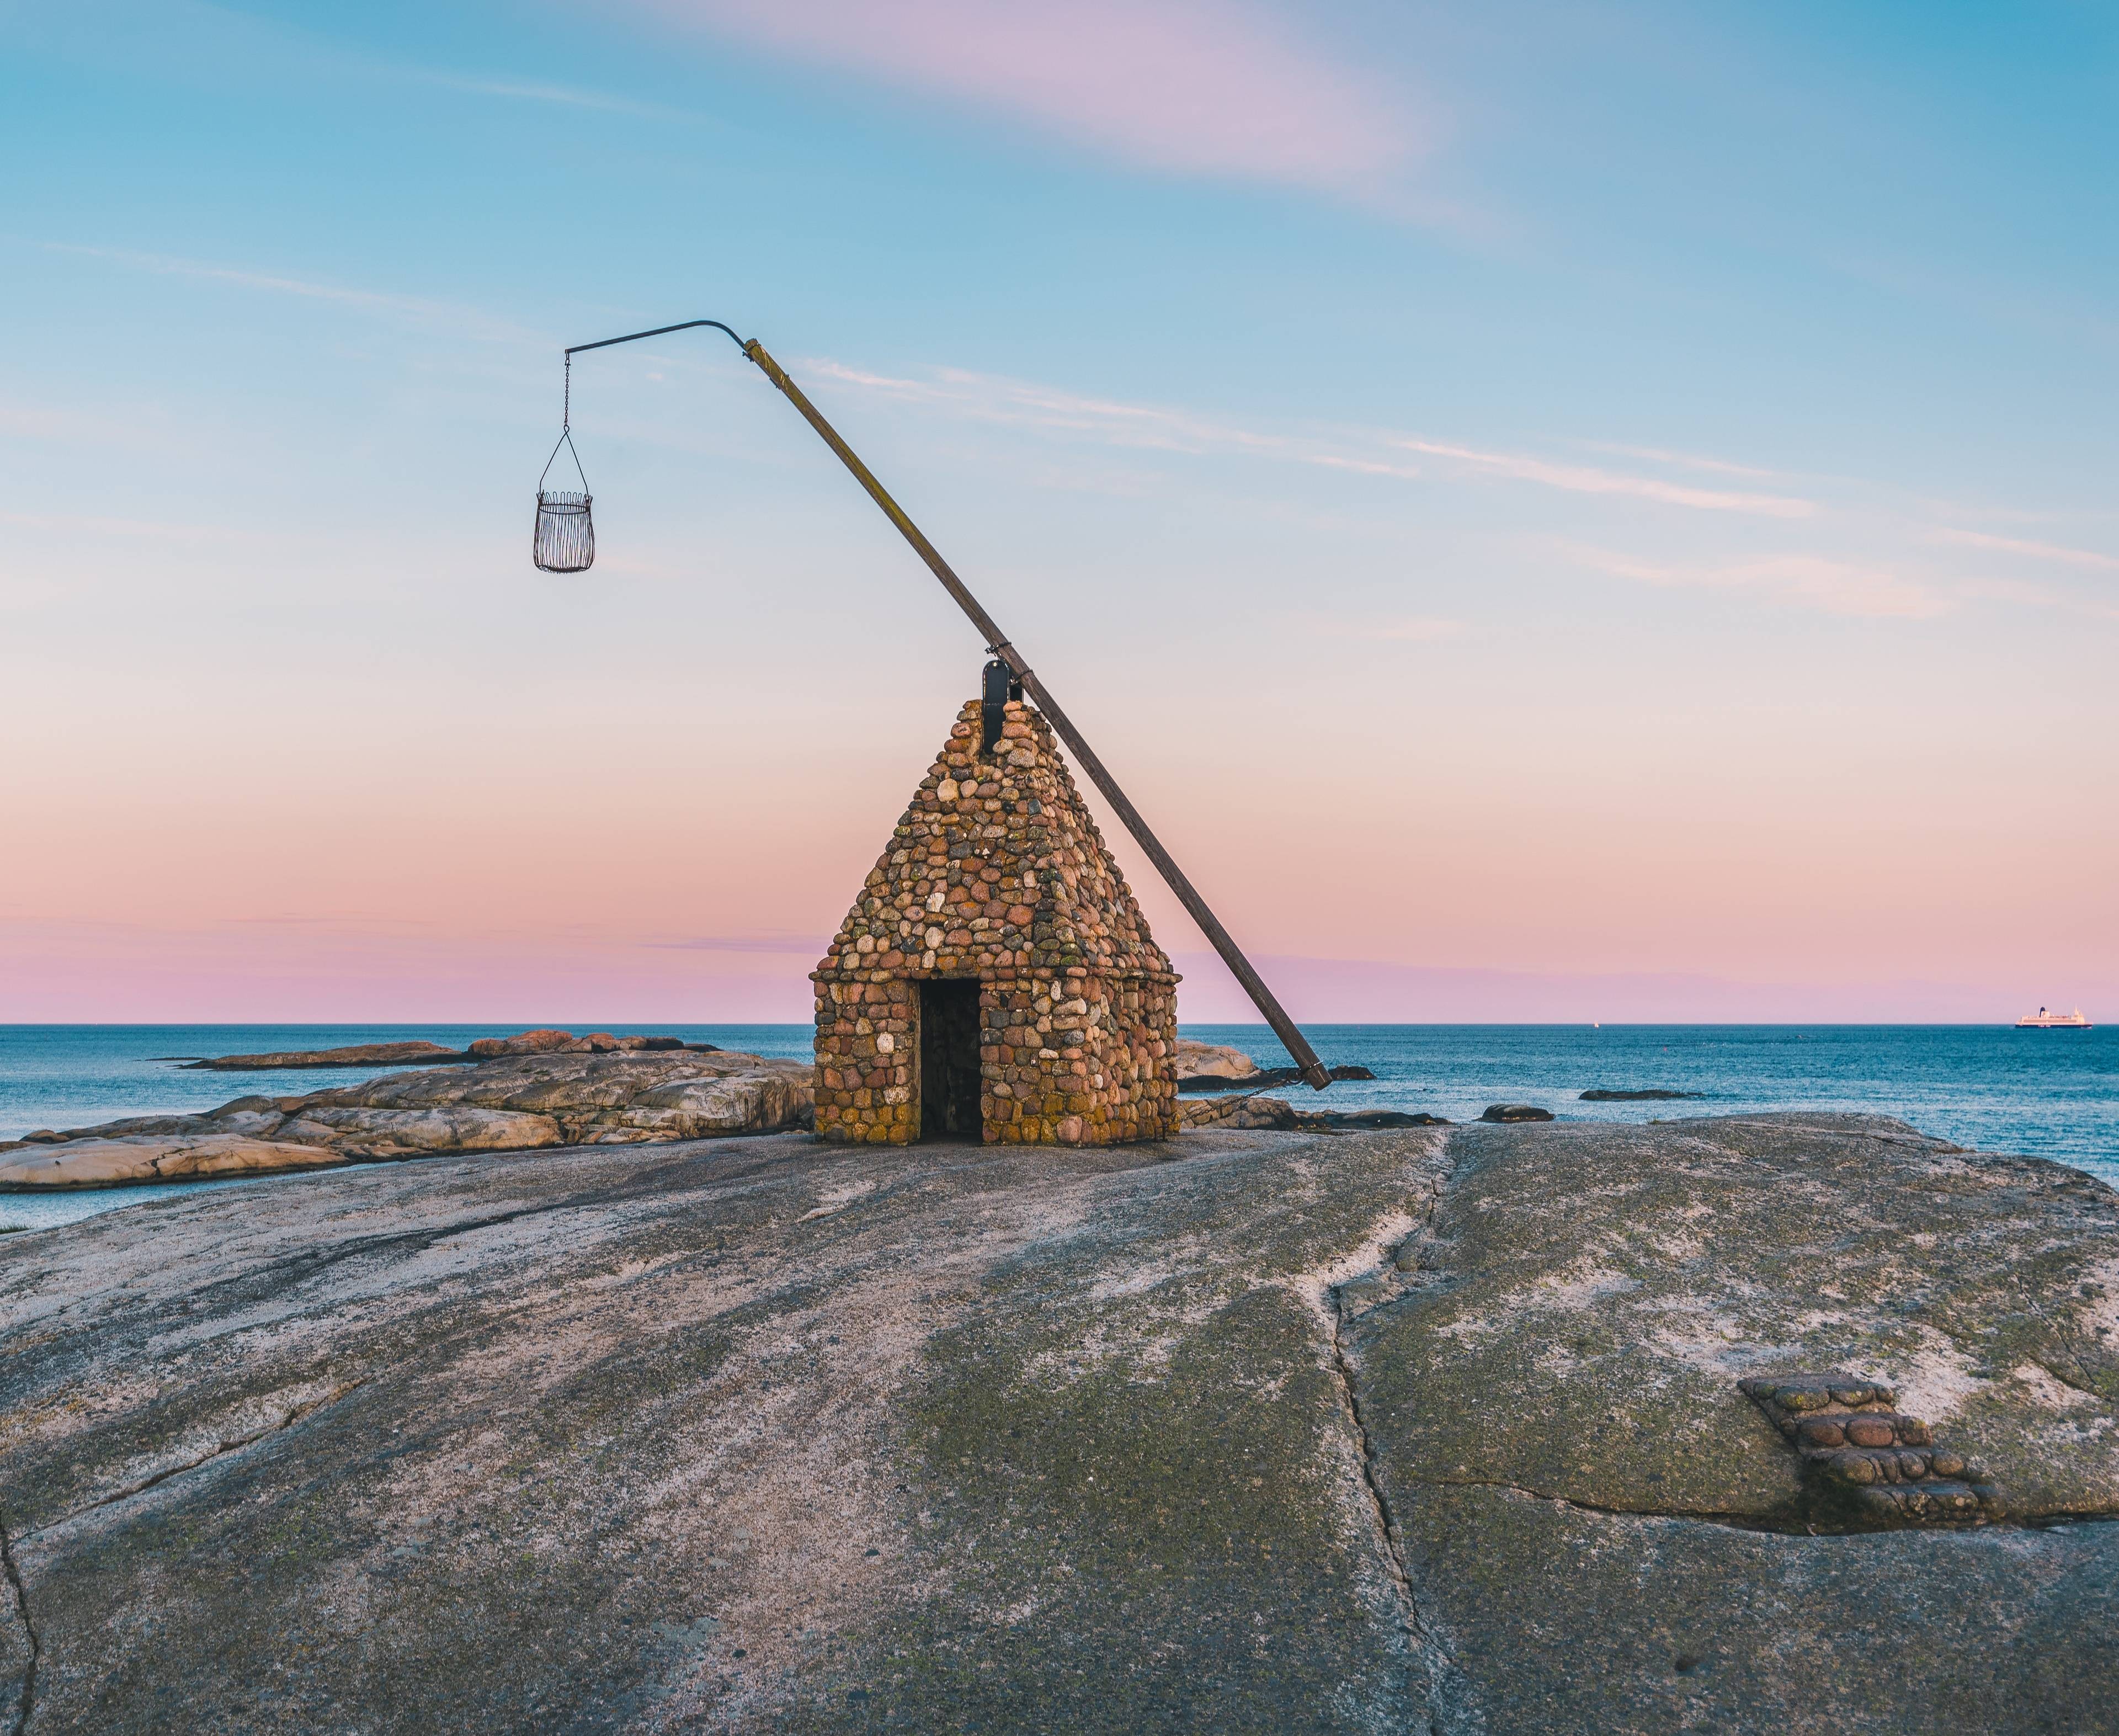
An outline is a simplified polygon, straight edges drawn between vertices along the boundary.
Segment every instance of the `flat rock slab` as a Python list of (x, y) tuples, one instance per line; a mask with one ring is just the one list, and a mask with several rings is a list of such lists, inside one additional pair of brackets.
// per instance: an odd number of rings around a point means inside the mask
[(80, 1139), (53, 1145), (20, 1146), (0, 1154), (0, 1191), (106, 1187), (158, 1181), (200, 1180), (277, 1171), (336, 1166), (350, 1161), (344, 1153), (319, 1146), (253, 1138), (234, 1133), (209, 1132)]
[[(0, 1629), (0, 1706), (28, 1688), (29, 1731), (230, 1730), (1606, 1731), (2106, 1728), (2119, 1687), (2110, 1634), (2119, 1561), (2110, 1341), (2119, 1200), (2057, 1165), (1959, 1154), (1888, 1121), (1808, 1116), (1611, 1127), (1191, 1134), (1169, 1147), (826, 1149), (796, 1135), (369, 1167), (132, 1209), (0, 1243), (0, 1505), (22, 1603)], [(1799, 1483), (1796, 1451), (1735, 1382), (1777, 1368), (1840, 1367), (1880, 1381), (1992, 1464), (2012, 1507), (1991, 1525), (1831, 1536), (1786, 1528)]]

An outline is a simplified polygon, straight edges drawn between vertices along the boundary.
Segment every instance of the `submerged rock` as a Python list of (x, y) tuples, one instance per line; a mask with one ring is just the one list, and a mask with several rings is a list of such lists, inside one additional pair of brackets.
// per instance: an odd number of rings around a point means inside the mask
[[(1189, 1076), (1179, 1079), (1177, 1088), (1180, 1094), (1206, 1094), (1238, 1091), (1273, 1088), (1304, 1080), (1305, 1075), (1300, 1068), (1290, 1067), (1262, 1070), (1234, 1079), (1215, 1076)], [(1333, 1082), (1374, 1080), (1375, 1075), (1371, 1070), (1358, 1065), (1339, 1065), (1328, 1069), (1328, 1079)]]
[[(1177, 1041), (1174, 1059), (1180, 1094), (1217, 1093), (1234, 1090), (1261, 1090), (1294, 1083), (1304, 1078), (1301, 1070), (1292, 1066), (1261, 1070), (1251, 1057), (1232, 1047), (1208, 1045), (1196, 1040), (1181, 1037)], [(1372, 1080), (1376, 1076), (1370, 1070), (1356, 1065), (1329, 1067), (1328, 1076), (1334, 1082)]]
[(1404, 1112), (1379, 1108), (1364, 1110), (1324, 1112), (1323, 1119), (1333, 1128), (1352, 1130), (1373, 1130), (1426, 1126), (1444, 1126), (1453, 1125), (1446, 1119), (1426, 1112)]
[(1225, 1127), (1250, 1130), (1373, 1130), (1452, 1125), (1445, 1119), (1425, 1112), (1407, 1112), (1380, 1108), (1351, 1111), (1305, 1111), (1280, 1098), (1254, 1094), (1216, 1096), (1203, 1102), (1186, 1102), (1180, 1104), (1180, 1125), (1187, 1129)]
[(1554, 1121), (1555, 1117), (1551, 1112), (1532, 1104), (1492, 1104), (1484, 1110), (1479, 1118), (1482, 1122), (1496, 1123), (1540, 1122)]
[(1599, 1102), (1679, 1100), (1700, 1098), (1702, 1093), (1662, 1088), (1627, 1089), (1593, 1088), (1580, 1092), (1579, 1101)]

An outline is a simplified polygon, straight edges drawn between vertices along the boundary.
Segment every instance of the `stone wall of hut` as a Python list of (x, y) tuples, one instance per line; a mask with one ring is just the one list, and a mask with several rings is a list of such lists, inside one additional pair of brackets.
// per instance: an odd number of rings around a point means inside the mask
[(1101, 838), (1041, 715), (1018, 701), (1008, 704), (996, 751), (982, 755), (980, 706), (967, 704), (816, 972), (816, 1133), (828, 1141), (906, 1144), (920, 1135), (919, 981), (974, 977), (980, 984), (981, 1111), (988, 1142), (1111, 1144), (1165, 1137), (1175, 1131), (1175, 977)]

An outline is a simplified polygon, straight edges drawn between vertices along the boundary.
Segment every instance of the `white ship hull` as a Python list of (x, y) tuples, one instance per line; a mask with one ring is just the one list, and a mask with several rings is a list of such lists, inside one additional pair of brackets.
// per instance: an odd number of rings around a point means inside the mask
[(2056, 1030), (2059, 1029), (2088, 1030), (2093, 1028), (2092, 1023), (2079, 1009), (2066, 1014), (2052, 1013), (2042, 1008), (2035, 1014), (2027, 1015), (2017, 1022), (2015, 1029)]

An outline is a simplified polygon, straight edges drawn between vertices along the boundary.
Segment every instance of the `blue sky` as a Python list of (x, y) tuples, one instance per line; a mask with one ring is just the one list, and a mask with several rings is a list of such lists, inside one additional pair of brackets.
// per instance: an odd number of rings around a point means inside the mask
[[(979, 648), (784, 404), (712, 333), (584, 358), (575, 402), (604, 555), (575, 582), (526, 568), (527, 496), (557, 426), (559, 346), (702, 314), (758, 336), (805, 381), (1039, 663), (1243, 935), (1277, 956), (1537, 976), (1522, 1017), (1580, 980), (1684, 973), (1822, 1014), (1973, 1016), (2119, 991), (2112, 657), (2119, 629), (2119, 513), (2113, 506), (2119, 21), (2093, 7), (1276, 8), (1179, 0), (1050, 12), (967, 0), (362, 8), (1, 5), (0, 139), (15, 169), (0, 230), (0, 443), (12, 474), (0, 660), (24, 752), (0, 794), (37, 851), (1, 907), (29, 1016), (429, 1016), (535, 1011), (785, 1012), (785, 960), (689, 943), (828, 934), (974, 671)], [(322, 972), (368, 998), (295, 1004)], [(1143, 886), (1175, 950), (1196, 945)]]

